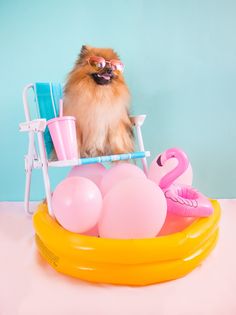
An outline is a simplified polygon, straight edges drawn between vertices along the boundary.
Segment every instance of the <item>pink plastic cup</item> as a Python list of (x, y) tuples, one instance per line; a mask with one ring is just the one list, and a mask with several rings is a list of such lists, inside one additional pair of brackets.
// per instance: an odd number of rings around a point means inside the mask
[(75, 118), (71, 116), (64, 116), (60, 117), (57, 117), (50, 120), (47, 123), (49, 130), (57, 156), (58, 160), (68, 160), (77, 159), (79, 158), (77, 144), (76, 131)]

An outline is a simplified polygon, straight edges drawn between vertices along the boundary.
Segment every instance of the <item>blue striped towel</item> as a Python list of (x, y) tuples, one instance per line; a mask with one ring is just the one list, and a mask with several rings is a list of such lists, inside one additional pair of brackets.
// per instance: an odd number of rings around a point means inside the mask
[[(49, 82), (45, 83), (36, 82), (34, 85), (35, 99), (38, 111), (39, 117), (44, 119), (49, 120), (58, 116), (59, 112), (59, 101), (63, 98), (63, 94), (62, 85), (59, 83), (53, 83)], [(47, 155), (50, 156), (51, 151), (52, 153), (53, 145), (52, 140), (49, 132), (48, 127), (47, 127), (44, 133), (44, 138), (46, 149)]]

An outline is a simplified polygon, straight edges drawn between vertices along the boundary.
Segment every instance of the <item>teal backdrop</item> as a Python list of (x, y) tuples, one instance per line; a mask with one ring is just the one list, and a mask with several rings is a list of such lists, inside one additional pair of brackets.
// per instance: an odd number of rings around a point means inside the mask
[[(152, 158), (167, 148), (176, 146), (185, 150), (192, 164), (194, 175), (194, 185), (206, 194), (214, 198), (236, 198), (235, 184), (236, 180), (236, 78), (236, 1), (231, 0), (118, 0), (85, 0), (64, 1), (44, 0), (39, 1), (27, 0), (4, 1), (0, 0), (0, 58), (1, 142), (0, 200), (22, 200), (24, 193), (24, 154), (26, 153), (28, 137), (18, 132), (18, 125), (24, 118), (21, 93), (25, 84), (36, 81), (65, 81), (67, 74), (72, 67), (82, 44), (87, 44), (100, 47), (113, 47), (119, 54), (126, 66), (125, 76), (132, 94), (133, 113), (146, 113), (147, 117), (143, 130), (146, 148), (152, 152)], [(41, 171), (35, 169), (32, 184), (32, 200), (37, 200), (44, 197), (43, 183)], [(54, 185), (63, 178), (68, 170), (53, 170), (50, 174)]]

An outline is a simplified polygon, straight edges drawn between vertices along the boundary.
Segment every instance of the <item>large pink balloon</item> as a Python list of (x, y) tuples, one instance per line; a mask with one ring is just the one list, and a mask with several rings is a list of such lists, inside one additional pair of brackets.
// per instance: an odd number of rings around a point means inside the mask
[(156, 184), (149, 180), (144, 178), (130, 178), (121, 181), (112, 188), (106, 195), (104, 199), (102, 214), (98, 223), (100, 237), (108, 238), (121, 239), (148, 238), (155, 237), (160, 230), (165, 220), (167, 209), (166, 200), (162, 191)]
[(98, 221), (101, 213), (102, 205), (102, 197), (99, 189), (93, 182), (86, 178), (80, 177), (70, 177), (62, 181), (56, 188), (53, 194), (52, 199), (52, 204), (54, 213), (56, 218), (61, 225), (66, 229), (72, 232), (82, 233), (87, 231), (91, 229)]
[(162, 236), (171, 234), (183, 231), (186, 228), (190, 225), (195, 221), (196, 221), (196, 217), (184, 217), (173, 214), (168, 212), (166, 218), (165, 222), (162, 228), (158, 234), (157, 236)]
[[(159, 166), (156, 162), (159, 156), (159, 154), (152, 162), (148, 171), (148, 178), (153, 181), (157, 184), (159, 185), (161, 178), (176, 167), (178, 162), (177, 159), (172, 158), (166, 161), (164, 166)], [(192, 185), (193, 174), (191, 165), (189, 162), (189, 165), (186, 171), (177, 179), (173, 182), (175, 183), (192, 186), (190, 185)]]
[(103, 196), (115, 185), (120, 181), (127, 178), (134, 178), (132, 177), (146, 179), (146, 176), (142, 170), (138, 167), (132, 164), (128, 163), (120, 163), (115, 165), (109, 170), (107, 172), (104, 176), (101, 181), (100, 188), (101, 191)]
[(72, 177), (77, 176), (84, 177), (89, 179), (92, 181), (99, 187), (102, 178), (107, 171), (103, 164), (98, 163), (94, 163), (96, 164), (91, 164), (76, 166), (74, 166), (71, 170), (68, 175), (68, 177)]

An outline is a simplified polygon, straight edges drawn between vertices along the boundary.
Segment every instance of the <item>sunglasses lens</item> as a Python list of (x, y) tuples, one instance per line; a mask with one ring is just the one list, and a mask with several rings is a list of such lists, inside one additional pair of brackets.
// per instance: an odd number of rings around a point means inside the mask
[(124, 68), (124, 66), (122, 62), (118, 60), (111, 60), (111, 65), (112, 69), (114, 72), (114, 73), (118, 74), (123, 72)]
[(89, 64), (97, 71), (98, 71), (104, 68), (106, 63), (105, 64), (105, 60), (102, 58), (94, 56), (95, 57), (90, 57), (89, 60)]

